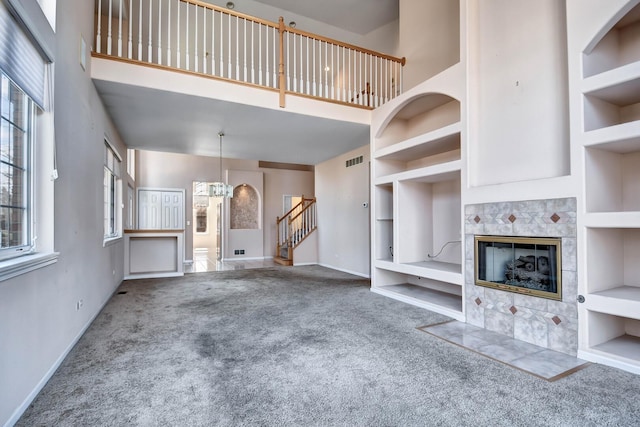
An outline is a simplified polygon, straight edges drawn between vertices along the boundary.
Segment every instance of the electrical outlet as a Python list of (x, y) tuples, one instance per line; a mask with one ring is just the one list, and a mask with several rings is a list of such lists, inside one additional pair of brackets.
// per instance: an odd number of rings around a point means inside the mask
[(240, 250), (240, 254), (243, 255), (245, 254), (245, 250)]

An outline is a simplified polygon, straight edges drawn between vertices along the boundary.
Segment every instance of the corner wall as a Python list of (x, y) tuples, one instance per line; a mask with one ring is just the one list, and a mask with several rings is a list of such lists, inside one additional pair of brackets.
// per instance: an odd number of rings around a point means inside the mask
[[(366, 277), (370, 277), (370, 218), (369, 205), (370, 199), (369, 170), (369, 144), (332, 159), (316, 166), (316, 194), (317, 202), (319, 263), (327, 267)], [(345, 166), (345, 161), (363, 155), (363, 162), (350, 167)]]

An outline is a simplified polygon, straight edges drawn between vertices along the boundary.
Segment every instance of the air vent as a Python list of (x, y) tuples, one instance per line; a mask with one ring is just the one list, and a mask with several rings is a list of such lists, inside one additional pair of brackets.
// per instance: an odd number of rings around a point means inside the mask
[(361, 154), (360, 156), (350, 159), (346, 161), (346, 166), (347, 168), (355, 165), (363, 163), (363, 157)]

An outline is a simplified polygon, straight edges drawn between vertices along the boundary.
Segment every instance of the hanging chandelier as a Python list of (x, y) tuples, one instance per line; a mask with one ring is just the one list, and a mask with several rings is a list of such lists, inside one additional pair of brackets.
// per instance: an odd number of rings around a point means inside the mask
[(209, 184), (209, 197), (218, 197), (233, 198), (233, 186), (224, 183), (222, 177), (222, 140), (224, 135), (223, 131), (218, 133), (219, 139), (219, 168), (220, 178), (218, 182), (214, 182)]

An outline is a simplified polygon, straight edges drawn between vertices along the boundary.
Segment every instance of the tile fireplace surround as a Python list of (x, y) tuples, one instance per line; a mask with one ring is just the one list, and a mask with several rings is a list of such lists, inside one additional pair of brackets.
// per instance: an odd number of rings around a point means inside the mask
[[(577, 303), (576, 198), (557, 199), (465, 205), (465, 270), (466, 284), (465, 288), (466, 318), (467, 323), (542, 347), (575, 356), (577, 352), (578, 330)], [(561, 237), (562, 253), (562, 300), (558, 301), (482, 287), (475, 285), (474, 265), (474, 235), (541, 237)]]

